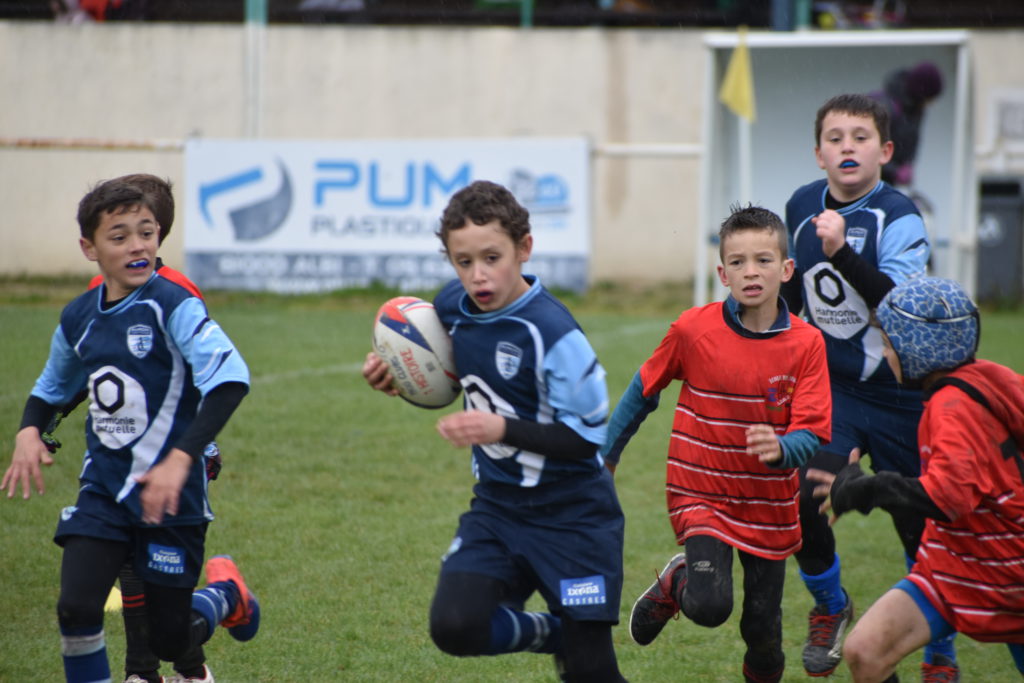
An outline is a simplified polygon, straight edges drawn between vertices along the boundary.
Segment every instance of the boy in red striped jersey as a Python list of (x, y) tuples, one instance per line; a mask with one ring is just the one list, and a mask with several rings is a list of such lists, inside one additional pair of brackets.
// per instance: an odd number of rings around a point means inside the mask
[(851, 509), (866, 514), (875, 507), (919, 514), (928, 519), (911, 573), (873, 604), (846, 638), (843, 653), (855, 681), (883, 681), (904, 657), (937, 638), (959, 631), (977, 640), (1008, 643), (1018, 669), (1024, 674), (1024, 489), (1024, 377), (1004, 366), (975, 358), (980, 329), (978, 311), (960, 285), (951, 280), (927, 277), (909, 280), (893, 288), (880, 303), (875, 315), (884, 337), (884, 355), (899, 382), (924, 388), (925, 407), (917, 433), (921, 460), (921, 477), (906, 477), (894, 472), (880, 472), (869, 478), (860, 470), (858, 449), (851, 451), (850, 464), (836, 475), (820, 470), (809, 470), (808, 479), (822, 482), (815, 494), (826, 499), (821, 511), (833, 510), (832, 522)]
[(735, 547), (744, 570), (744, 595), (740, 630), (747, 647), (742, 667), (745, 681), (780, 681), (784, 667), (781, 627), (781, 605), (786, 558), (799, 549), (801, 541), (798, 513), (799, 467), (831, 434), (831, 400), (824, 342), (819, 331), (791, 314), (779, 294), (782, 283), (792, 277), (794, 266), (787, 253), (787, 229), (776, 213), (757, 207), (735, 208), (721, 226), (719, 278), (731, 293), (725, 301), (691, 309), (680, 315), (649, 359), (641, 366), (613, 412), (603, 453), (611, 468), (645, 416), (657, 406), (659, 394), (673, 379), (683, 382), (676, 408), (667, 466), (667, 504), (676, 539), (687, 551), (673, 557), (651, 587), (635, 602), (630, 619), (630, 634), (638, 644), (648, 645), (680, 610), (692, 621), (710, 628), (725, 623), (733, 607), (732, 564)]

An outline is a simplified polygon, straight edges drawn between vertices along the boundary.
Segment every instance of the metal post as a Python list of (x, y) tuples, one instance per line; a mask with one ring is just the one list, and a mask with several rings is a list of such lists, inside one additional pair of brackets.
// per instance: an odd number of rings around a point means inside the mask
[(794, 0), (772, 0), (771, 5), (772, 29), (776, 31), (792, 31), (794, 27)]
[(533, 7), (534, 3), (533, 0), (521, 0), (521, 28), (528, 28), (532, 27), (533, 15)]
[(261, 134), (262, 92), (262, 63), (265, 39), (265, 29), (268, 15), (267, 0), (246, 0), (245, 25), (246, 29), (245, 58), (245, 135), (250, 138), (258, 138)]

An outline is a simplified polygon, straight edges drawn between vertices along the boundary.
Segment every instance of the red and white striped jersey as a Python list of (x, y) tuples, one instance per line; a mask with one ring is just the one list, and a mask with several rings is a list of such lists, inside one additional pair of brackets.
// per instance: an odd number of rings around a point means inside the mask
[(658, 393), (673, 380), (683, 381), (675, 413), (667, 467), (667, 499), (671, 520), (680, 544), (691, 535), (711, 535), (747, 553), (770, 559), (782, 559), (800, 549), (801, 537), (798, 515), (798, 469), (769, 467), (746, 453), (746, 428), (756, 424), (771, 424), (778, 435), (801, 429), (809, 430), (825, 443), (831, 434), (831, 399), (824, 343), (820, 331), (792, 315), (768, 332), (754, 333), (740, 326), (723, 303), (714, 303), (682, 313), (640, 371), (645, 397)]
[(1024, 643), (1024, 463), (1020, 449), (1024, 444), (1024, 378), (1004, 366), (980, 360), (956, 370), (946, 378), (962, 381), (979, 394), (984, 404), (957, 386), (943, 386), (928, 397), (918, 434), (922, 463), (921, 483), (931, 499), (952, 521), (928, 520), (910, 580), (920, 587), (955, 629), (977, 640)]

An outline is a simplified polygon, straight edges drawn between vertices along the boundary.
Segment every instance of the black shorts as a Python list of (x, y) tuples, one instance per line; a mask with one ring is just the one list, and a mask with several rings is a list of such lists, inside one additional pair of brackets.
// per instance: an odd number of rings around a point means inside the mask
[(622, 562), (624, 519), (610, 474), (602, 468), (600, 473), (560, 481), (537, 488), (478, 485), (469, 511), (462, 515), (457, 533), (443, 560), (441, 572), (462, 572), (480, 574), (501, 580), (523, 599), (534, 590), (540, 591), (552, 613), (567, 616), (577, 621), (602, 621), (617, 623), (623, 577)]
[(198, 584), (204, 558), (207, 523), (178, 526), (137, 526), (127, 509), (106, 495), (93, 492), (87, 488), (80, 492), (76, 505), (62, 508), (54, 539), (61, 547), (69, 536), (83, 536), (121, 542), (129, 544), (134, 569), (141, 580), (163, 586), (192, 588)]

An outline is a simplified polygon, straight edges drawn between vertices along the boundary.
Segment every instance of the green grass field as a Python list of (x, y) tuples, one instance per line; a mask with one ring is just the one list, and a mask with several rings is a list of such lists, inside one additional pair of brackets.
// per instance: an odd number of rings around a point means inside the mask
[[(472, 493), (468, 451), (451, 448), (433, 429), (442, 411), (423, 410), (367, 389), (358, 371), (369, 346), (372, 313), (390, 293), (375, 291), (335, 296), (290, 298), (213, 294), (209, 308), (244, 354), (253, 375), (252, 391), (219, 439), (226, 466), (210, 492), (217, 517), (207, 538), (207, 554), (229, 553), (237, 560), (263, 604), (263, 626), (256, 639), (243, 645), (219, 630), (207, 647), (209, 662), (219, 683), (326, 681), (555, 681), (550, 657), (525, 654), (460, 660), (439, 653), (428, 638), (427, 615), (441, 556)], [(627, 519), (622, 624), (613, 631), (622, 672), (632, 681), (741, 681), (738, 613), (719, 629), (700, 628), (684, 619), (669, 624), (657, 641), (645, 649), (633, 644), (624, 627), (632, 603), (676, 549), (664, 508), (664, 465), (675, 387), (669, 387), (663, 407), (649, 418), (627, 449), (617, 474), (617, 485)], [(74, 501), (83, 445), (81, 408), (59, 428), (64, 446), (46, 475), (45, 496), (0, 501), (0, 585), (5, 600), (0, 629), (0, 682), (63, 680), (55, 615), (61, 551), (50, 540), (60, 509)], [(42, 366), (62, 303), (73, 294), (78, 283), (0, 281), (0, 454), (5, 469), (25, 399)], [(613, 403), (690, 295), (681, 291), (623, 293), (604, 285), (587, 298), (567, 297), (607, 370)], [(836, 527), (848, 587), (859, 613), (905, 573), (902, 555), (888, 516), (878, 511), (868, 517), (852, 514)], [(984, 312), (981, 355), (1024, 371), (1024, 312)], [(784, 607), (786, 681), (807, 680), (799, 660), (810, 601), (790, 561)], [(1019, 681), (1006, 649), (958, 638), (964, 681)], [(107, 643), (116, 681), (123, 661), (123, 633), (119, 614), (107, 614)], [(904, 681), (920, 680), (916, 654), (898, 670)], [(848, 671), (841, 667), (833, 680), (849, 681)]]

